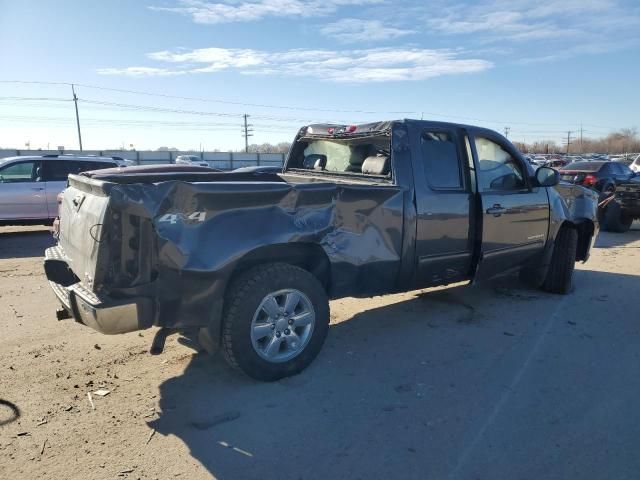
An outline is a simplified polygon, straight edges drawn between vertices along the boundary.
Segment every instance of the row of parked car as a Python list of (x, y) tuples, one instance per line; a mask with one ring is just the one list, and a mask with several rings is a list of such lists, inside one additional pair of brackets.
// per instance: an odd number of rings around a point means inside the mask
[(634, 172), (640, 172), (640, 153), (631, 153), (611, 156), (607, 154), (602, 154), (592, 153), (581, 155), (571, 154), (567, 155), (551, 154), (533, 154), (525, 155), (525, 157), (530, 163), (536, 167), (543, 166), (549, 166), (553, 168), (559, 168), (572, 163), (594, 161), (611, 161), (621, 163), (627, 166)]
[[(66, 187), (69, 174), (77, 174), (81, 172), (122, 167), (139, 169), (134, 162), (118, 157), (102, 157), (91, 155), (86, 156), (71, 154), (53, 155), (8, 157), (0, 159), (0, 224), (9, 224), (50, 223), (58, 215), (58, 194)], [(211, 167), (197, 156), (184, 155), (176, 157), (176, 165), (172, 167), (177, 170), (199, 168), (208, 171), (221, 171)], [(283, 167), (265, 166), (238, 168), (234, 171), (261, 172), (281, 171)]]
[[(94, 170), (119, 167), (131, 167), (131, 163), (119, 157), (106, 157), (67, 155), (45, 155), (29, 157), (13, 157), (0, 160), (0, 223), (47, 223), (52, 221), (58, 214), (57, 196), (66, 187), (68, 174)], [(629, 229), (634, 219), (640, 218), (640, 155), (606, 159), (601, 156), (541, 156), (526, 157), (533, 166), (549, 166), (559, 170), (562, 181), (590, 188), (599, 193), (601, 202), (601, 226), (603, 230), (624, 231)], [(216, 171), (199, 157), (185, 155), (177, 157), (175, 168), (199, 168)], [(235, 169), (249, 173), (281, 172), (281, 167), (269, 166), (257, 166)]]

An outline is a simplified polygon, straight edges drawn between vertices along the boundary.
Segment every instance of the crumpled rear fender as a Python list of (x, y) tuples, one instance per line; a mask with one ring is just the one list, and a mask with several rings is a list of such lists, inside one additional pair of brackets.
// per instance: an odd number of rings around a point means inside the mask
[(115, 185), (111, 192), (111, 208), (150, 219), (155, 231), (157, 248), (155, 270), (157, 325), (180, 328), (208, 324), (212, 318), (220, 316), (227, 283), (242, 260), (258, 249), (271, 245), (310, 244), (320, 246), (330, 263), (330, 278), (327, 286), (330, 296), (367, 295), (393, 290), (397, 282), (402, 248), (403, 224), (403, 189), (392, 185), (345, 184), (303, 180), (304, 183), (264, 182), (226, 182), (190, 183), (171, 181), (158, 184)]

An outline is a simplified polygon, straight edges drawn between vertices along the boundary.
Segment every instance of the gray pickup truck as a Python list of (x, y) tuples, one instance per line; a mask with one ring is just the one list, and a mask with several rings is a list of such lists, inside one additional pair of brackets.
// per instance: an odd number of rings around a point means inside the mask
[(59, 244), (46, 252), (45, 272), (62, 305), (57, 317), (70, 318), (108, 335), (161, 326), (150, 351), (161, 352), (167, 334), (175, 332), (198, 336), (209, 349), (220, 347), (229, 363), (255, 379), (269, 381), (298, 373), (312, 362), (320, 350), (329, 328), (329, 300), (349, 296), (363, 297), (467, 281), (475, 282), (518, 270), (531, 283), (550, 292), (569, 293), (575, 261), (586, 261), (598, 230), (596, 194), (580, 186), (560, 184), (557, 171), (543, 166), (535, 171), (507, 139), (493, 131), (465, 125), (408, 120), (353, 125), (310, 125), (299, 130), (281, 173), (253, 173), (102, 171), (70, 176), (61, 204)]

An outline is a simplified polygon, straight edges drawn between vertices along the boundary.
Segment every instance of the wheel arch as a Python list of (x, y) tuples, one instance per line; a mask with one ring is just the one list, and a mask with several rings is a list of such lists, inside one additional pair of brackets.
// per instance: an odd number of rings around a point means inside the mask
[(580, 218), (576, 219), (565, 219), (559, 226), (554, 237), (554, 242), (557, 234), (562, 228), (570, 228), (576, 230), (578, 237), (578, 243), (576, 253), (576, 261), (586, 261), (589, 257), (593, 237), (595, 233), (595, 224), (591, 219), (585, 218)]
[(270, 263), (285, 263), (299, 267), (307, 271), (316, 277), (324, 287), (325, 291), (329, 292), (331, 285), (331, 267), (329, 259), (326, 253), (319, 245), (312, 243), (301, 242), (299, 243), (287, 243), (267, 245), (256, 248), (248, 252), (237, 261), (230, 277), (227, 287), (227, 290), (236, 277), (249, 269), (261, 264)]
[(570, 224), (571, 228), (576, 228), (578, 235), (578, 243), (576, 253), (576, 261), (584, 261), (588, 260), (592, 244), (592, 240), (595, 234), (595, 223), (590, 219), (584, 218), (569, 222), (564, 222)]

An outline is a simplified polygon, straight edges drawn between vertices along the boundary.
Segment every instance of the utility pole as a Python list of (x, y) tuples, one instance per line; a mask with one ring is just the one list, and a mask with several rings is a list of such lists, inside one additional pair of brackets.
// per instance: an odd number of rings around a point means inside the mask
[(566, 150), (566, 154), (570, 153), (569, 152), (570, 144), (572, 143), (571, 141), (571, 137), (572, 131), (567, 131), (567, 137)]
[(248, 153), (248, 144), (249, 146), (248, 140), (250, 136), (253, 136), (252, 131), (253, 133), (253, 129), (251, 129), (252, 125), (248, 124), (248, 119), (249, 115), (245, 114), (243, 115), (244, 119), (244, 124), (243, 128), (242, 133), (245, 139), (245, 153)]
[(74, 85), (72, 83), (72, 87), (73, 99), (75, 104), (75, 108), (77, 127), (79, 146), (79, 148), (81, 152), (83, 151), (81, 135), (81, 131), (79, 118), (78, 107), (77, 101), (78, 99), (75, 93)]
[(583, 127), (581, 123), (580, 128), (580, 153), (583, 153)]
[(508, 126), (504, 128), (504, 133), (506, 138), (508, 138), (508, 137), (510, 130), (510, 126), (509, 128)]

